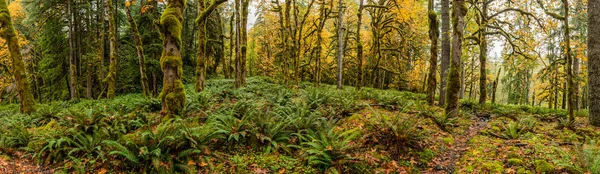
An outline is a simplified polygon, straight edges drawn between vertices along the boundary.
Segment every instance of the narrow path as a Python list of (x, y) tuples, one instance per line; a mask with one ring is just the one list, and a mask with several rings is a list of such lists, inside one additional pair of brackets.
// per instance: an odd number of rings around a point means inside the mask
[(0, 158), (0, 173), (7, 174), (18, 174), (22, 173), (33, 174), (47, 174), (52, 173), (55, 171), (53, 170), (45, 169), (41, 166), (37, 165), (33, 160), (29, 159), (22, 159), (18, 158), (10, 159), (6, 159)]
[(467, 151), (469, 146), (468, 142), (471, 138), (479, 133), (481, 129), (485, 128), (489, 121), (490, 117), (474, 117), (478, 120), (470, 126), (464, 135), (455, 135), (455, 140), (453, 145), (448, 148), (445, 152), (443, 152), (434, 158), (430, 164), (428, 164), (428, 170), (423, 171), (423, 173), (430, 174), (441, 174), (454, 173), (455, 169), (455, 164), (463, 155)]

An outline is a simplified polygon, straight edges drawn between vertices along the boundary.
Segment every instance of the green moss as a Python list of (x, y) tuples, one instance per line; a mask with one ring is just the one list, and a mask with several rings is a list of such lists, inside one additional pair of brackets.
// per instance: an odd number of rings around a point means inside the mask
[(494, 173), (502, 173), (504, 172), (504, 168), (502, 163), (497, 161), (491, 161), (493, 162), (488, 162), (483, 164), (483, 168), (489, 172)]
[(13, 70), (12, 71), (15, 78), (17, 88), (17, 92), (20, 100), (20, 111), (23, 113), (30, 113), (35, 111), (35, 104), (33, 96), (31, 92), (29, 83), (27, 79), (27, 76), (23, 59), (21, 54), (21, 50), (18, 41), (17, 34), (14, 28), (11, 16), (7, 6), (7, 0), (0, 0), (0, 22), (2, 27), (0, 29), (0, 36), (7, 41), (8, 49), (9, 47), (10, 56), (13, 66)]
[(508, 158), (522, 159), (521, 154), (518, 153), (514, 151), (510, 151), (512, 152), (509, 152), (507, 156), (508, 156)]
[(499, 132), (502, 130), (497, 126), (492, 126), (491, 130), (493, 130), (495, 132)]
[(508, 160), (507, 163), (511, 166), (521, 166), (523, 165), (523, 161), (520, 159), (514, 158), (512, 158)]
[(555, 171), (555, 166), (553, 164), (543, 160), (536, 160), (535, 162), (536, 172), (541, 173), (545, 173), (549, 174), (550, 173), (554, 173)]
[(532, 174), (532, 172), (524, 168), (519, 168), (516, 173), (517, 174)]
[[(184, 90), (184, 86), (181, 80), (183, 73), (182, 67), (181, 52), (179, 49), (181, 48), (181, 33), (183, 17), (183, 12), (185, 8), (185, 0), (168, 0), (167, 6), (160, 19), (160, 30), (162, 34), (165, 47), (162, 54), (160, 62), (163, 71), (176, 69), (176, 76), (166, 77), (163, 83), (163, 89), (161, 93), (161, 97), (163, 104), (163, 108), (162, 113), (171, 116), (174, 114), (179, 114), (185, 105), (186, 95)], [(173, 48), (173, 43), (176, 48)], [(174, 40), (174, 43), (170, 42)]]
[(445, 144), (449, 145), (454, 144), (454, 139), (451, 137), (444, 137), (446, 138), (442, 138), (442, 140)]
[(174, 82), (175, 86), (167, 85), (164, 86), (162, 91), (161, 96), (163, 102), (164, 108), (163, 112), (170, 114), (179, 114), (180, 112), (183, 108), (185, 104), (186, 96), (184, 86), (181, 80), (175, 80)]
[(433, 150), (429, 149), (425, 149), (424, 151), (420, 152), (417, 153), (419, 157), (421, 162), (423, 163), (427, 163), (431, 161), (435, 155), (435, 152)]

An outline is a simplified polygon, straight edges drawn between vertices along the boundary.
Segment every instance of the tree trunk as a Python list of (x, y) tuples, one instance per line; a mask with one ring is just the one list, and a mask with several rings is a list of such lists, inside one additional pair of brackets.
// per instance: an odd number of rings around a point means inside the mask
[(235, 60), (233, 52), (234, 44), (234, 39), (235, 35), (234, 30), (234, 25), (235, 17), (236, 13), (232, 13), (232, 15), (230, 19), (229, 28), (230, 28), (229, 33), (229, 50), (230, 54), (229, 59), (229, 64), (226, 64), (224, 65), (225, 69), (225, 78), (231, 78), (231, 68), (230, 64)]
[(499, 68), (498, 72), (495, 79), (493, 83), (492, 96), (492, 103), (495, 103), (496, 101), (497, 85), (498, 87), (500, 72), (501, 72), (501, 68)]
[(102, 96), (105, 89), (103, 80), (105, 77), (104, 70), (105, 50), (105, 22), (104, 24), (105, 18), (105, 0), (100, 0), (100, 17), (99, 22), (101, 27), (100, 30), (100, 34), (99, 61), (98, 59), (99, 65), (98, 67), (99, 75), (98, 79), (100, 88), (101, 91), (99, 96), (98, 97)]
[(117, 60), (118, 58), (116, 53), (117, 49), (116, 31), (115, 18), (115, 9), (114, 11), (112, 0), (108, 0), (108, 5), (107, 3), (108, 8), (109, 20), (109, 41), (110, 39), (109, 47), (110, 61), (108, 74), (106, 78), (108, 84), (108, 88), (107, 97), (110, 99), (114, 98), (115, 94), (116, 78)]
[(486, 79), (487, 75), (486, 71), (487, 49), (487, 41), (485, 33), (487, 28), (487, 0), (483, 0), (482, 13), (482, 19), (480, 25), (480, 29), (483, 30), (479, 32), (479, 36), (480, 42), (479, 41), (480, 52), (479, 56), (480, 66), (479, 86), (480, 90), (479, 103), (481, 105), (485, 104), (487, 95), (486, 86), (487, 88), (487, 83)]
[(242, 85), (241, 84), (242, 73), (241, 66), (241, 27), (240, 2), (242, 0), (235, 0), (235, 11), (236, 23), (235, 21), (236, 29), (236, 48), (235, 69), (235, 87), (239, 89)]
[(337, 64), (337, 89), (342, 89), (343, 85), (342, 83), (343, 79), (342, 75), (343, 71), (343, 56), (344, 52), (343, 33), (343, 7), (342, 0), (339, 0), (338, 22), (338, 43)]
[(468, 9), (466, 7), (463, 0), (453, 0), (453, 18), (454, 24), (453, 33), (452, 60), (451, 60), (448, 78), (448, 82), (446, 92), (447, 93), (446, 100), (445, 112), (447, 117), (454, 117), (458, 116), (458, 110), (459, 112), (458, 104), (460, 85), (460, 72), (459, 67), (461, 63), (462, 49), (463, 34), (465, 22), (464, 21), (464, 17), (466, 14)]
[(564, 22), (565, 28), (565, 36), (566, 56), (567, 86), (567, 96), (568, 94), (567, 104), (569, 116), (569, 121), (573, 122), (575, 118), (574, 119), (573, 97), (574, 99), (573, 77), (573, 73), (572, 66), (573, 62), (571, 54), (570, 39), (569, 17), (569, 7), (568, 0), (562, 0), (564, 7), (564, 14), (565, 18)]
[(464, 98), (464, 94), (466, 89), (466, 76), (465, 61), (461, 61), (460, 70), (461, 68), (461, 86), (460, 90), (459, 99), (463, 99)]
[[(574, 110), (580, 110), (580, 93), (579, 80), (575, 79), (574, 78), (573, 87), (573, 106)], [(573, 60), (573, 76), (576, 78), (581, 76), (579, 76), (580, 72), (580, 63), (578, 58), (576, 56)]]
[[(198, 16), (196, 20), (196, 24), (198, 28), (198, 43), (196, 71), (196, 83), (195, 88), (197, 92), (203, 91), (205, 86), (206, 76), (206, 62), (208, 58), (207, 51), (207, 43), (208, 39), (206, 35), (207, 28), (206, 21), (215, 9), (222, 3), (226, 2), (226, 0), (218, 0), (210, 4), (203, 0), (198, 0)], [(215, 71), (218, 64), (216, 61), (213, 70)], [(219, 25), (221, 25), (220, 20), (219, 16)]]
[(126, 9), (127, 16), (128, 20), (131, 25), (131, 29), (136, 43), (136, 49), (138, 57), (138, 60), (140, 75), (141, 84), (143, 93), (145, 97), (150, 97), (150, 93), (148, 85), (148, 79), (145, 72), (146, 72), (145, 60), (144, 56), (143, 43), (141, 39), (137, 25), (133, 18), (131, 14), (131, 10), (129, 6), (127, 6)]
[(322, 39), (324, 25), (328, 17), (327, 12), (325, 5), (326, 5), (325, 0), (322, 0), (322, 2), (320, 6), (320, 11), (318, 20), (317, 33), (317, 40), (315, 50), (316, 54), (315, 61), (315, 67), (316, 65), (315, 72), (315, 86), (319, 87), (321, 82), (321, 59), (322, 47), (323, 37)]
[(357, 47), (357, 53), (358, 64), (357, 66), (358, 68), (357, 83), (356, 85), (358, 90), (359, 89), (363, 86), (363, 59), (363, 47), (361, 39), (361, 33), (360, 35), (362, 24), (362, 13), (364, 0), (358, 0), (360, 1), (359, 8), (357, 15), (357, 20), (358, 18), (357, 25), (356, 37)]
[(440, 85), (439, 106), (445, 106), (446, 94), (447, 73), (449, 65), (450, 57), (450, 38), (449, 34), (450, 30), (450, 20), (449, 7), (450, 9), (449, 1), (451, 0), (442, 0), (442, 40), (441, 63), (441, 69), (440, 76), (441, 80)]
[(474, 69), (475, 61), (475, 57), (474, 55), (471, 59), (470, 71), (471, 73), (470, 78), (469, 82), (470, 80), (469, 89), (469, 99), (473, 99), (474, 97), (475, 92), (473, 91), (474, 89), (473, 90), (475, 79)]
[(19, 98), (20, 109), (21, 113), (30, 113), (35, 112), (35, 104), (33, 96), (28, 82), (27, 77), (24, 60), (23, 60), (20, 47), (18, 41), (17, 33), (14, 28), (13, 23), (7, 4), (7, 0), (0, 0), (0, 27), (1, 31), (0, 35), (7, 43), (9, 50), (10, 54), (10, 58), (13, 66), (13, 73), (15, 77), (17, 90), (17, 94)]
[(428, 80), (428, 85), (427, 100), (430, 105), (433, 105), (435, 100), (436, 83), (437, 81), (436, 77), (437, 75), (438, 48), (439, 30), (439, 24), (438, 20), (437, 15), (434, 10), (434, 0), (428, 0), (429, 31), (429, 38), (431, 41), (430, 52), (431, 54), (429, 64), (430, 62), (430, 66)]
[[(208, 59), (206, 46), (207, 42), (206, 29), (206, 19), (196, 19), (197, 26), (198, 44), (197, 50), (196, 79), (196, 84), (195, 86), (196, 92), (200, 92), (204, 90), (205, 84), (206, 65), (205, 63)], [(198, 0), (197, 5), (198, 10), (199, 14), (204, 11), (206, 1), (202, 0)]]
[(245, 86), (246, 82), (247, 72), (246, 62), (247, 64), (247, 40), (248, 42), (247, 35), (247, 28), (249, 9), (249, 1), (251, 0), (240, 0), (242, 1), (241, 6), (241, 21), (242, 23), (240, 24), (241, 28), (241, 34), (240, 38), (241, 42), (241, 50), (240, 54), (241, 60), (240, 58), (241, 70), (241, 76), (240, 83), (241, 86)]
[(161, 114), (166, 115), (178, 114), (183, 108), (185, 104), (186, 96), (182, 79), (183, 72), (182, 68), (181, 51), (182, 42), (181, 37), (181, 27), (184, 16), (182, 15), (185, 8), (185, 0), (167, 0), (167, 6), (161, 17), (159, 25), (159, 29), (163, 39), (163, 53), (160, 61), (162, 70), (164, 74), (163, 87), (161, 95), (162, 105), (162, 109)]
[(73, 30), (74, 30), (74, 19), (73, 4), (72, 0), (68, 0), (68, 12), (69, 20), (68, 18), (69, 26), (69, 70), (70, 84), (69, 82), (70, 96), (71, 100), (78, 100), (79, 97), (78, 92), (77, 81), (77, 77), (76, 54), (76, 49), (74, 44), (75, 40), (74, 41), (75, 34)]

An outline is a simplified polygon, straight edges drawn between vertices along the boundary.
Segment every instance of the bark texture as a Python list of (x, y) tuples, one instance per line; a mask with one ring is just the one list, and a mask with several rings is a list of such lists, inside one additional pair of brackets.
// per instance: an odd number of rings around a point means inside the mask
[(450, 8), (449, 1), (451, 0), (442, 0), (442, 39), (441, 62), (440, 78), (441, 78), (440, 86), (439, 105), (444, 106), (445, 105), (446, 95), (447, 74), (450, 58), (450, 38), (449, 34), (450, 30), (450, 21), (449, 6)]
[(459, 109), (458, 107), (460, 84), (460, 66), (461, 62), (462, 50), (463, 33), (465, 25), (464, 17), (467, 13), (468, 10), (464, 3), (464, 0), (453, 0), (453, 36), (452, 57), (449, 70), (448, 77), (448, 83), (446, 88), (446, 94), (445, 113), (447, 117), (457, 117)]
[(428, 76), (427, 100), (430, 105), (434, 104), (437, 79), (436, 77), (437, 75), (438, 50), (439, 26), (438, 18), (433, 8), (434, 6), (434, 0), (429, 0), (428, 4), (429, 10), (429, 37), (431, 41), (431, 45), (430, 52), (431, 54), (429, 63), (430, 63), (429, 75)]
[(183, 14), (185, 7), (185, 0), (167, 0), (167, 6), (160, 19), (159, 25), (159, 29), (163, 39), (163, 52), (160, 60), (161, 68), (164, 74), (163, 81), (163, 88), (160, 96), (162, 101), (162, 109), (161, 113), (164, 115), (178, 114), (185, 104), (186, 96), (183, 83), (182, 82), (182, 71), (181, 48), (182, 44), (181, 35), (183, 18)]
[(360, 1), (357, 16), (358, 21), (357, 24), (356, 38), (357, 46), (357, 52), (358, 66), (357, 64), (358, 69), (357, 82), (356, 86), (359, 90), (363, 85), (363, 76), (364, 72), (363, 65), (363, 47), (361, 39), (361, 35), (362, 19), (362, 13), (364, 0), (358, 0)]
[(588, 54), (589, 58), (588, 63), (588, 87), (589, 93), (588, 97), (589, 109), (589, 120), (590, 124), (596, 126), (600, 126), (600, 0), (588, 0), (588, 15), (589, 19), (588, 30)]
[(116, 66), (117, 60), (118, 58), (116, 52), (117, 52), (116, 41), (117, 43), (116, 34), (116, 27), (114, 17), (115, 17), (113, 5), (113, 1), (112, 0), (108, 0), (107, 7), (108, 7), (109, 21), (109, 57), (110, 61), (109, 66), (109, 71), (107, 76), (106, 79), (108, 87), (107, 98), (111, 98), (110, 99), (114, 98), (115, 94), (116, 82), (116, 72), (117, 64)]
[(479, 46), (480, 50), (479, 57), (480, 64), (479, 81), (479, 91), (480, 89), (479, 104), (481, 105), (485, 104), (487, 95), (487, 91), (486, 89), (487, 85), (486, 76), (487, 78), (486, 72), (487, 50), (487, 43), (486, 34), (485, 34), (487, 30), (487, 12), (488, 8), (487, 7), (488, 3), (487, 0), (483, 0), (482, 14), (482, 18), (480, 22), (481, 32), (479, 32), (479, 41), (480, 39)]
[(344, 52), (343, 33), (343, 1), (339, 0), (338, 22), (338, 43), (337, 64), (337, 89), (342, 89), (343, 85), (342, 86), (343, 78), (342, 80), (343, 70), (343, 56)]
[(13, 66), (13, 73), (15, 77), (17, 90), (17, 94), (19, 98), (20, 110), (23, 113), (28, 113), (35, 112), (35, 105), (33, 96), (27, 78), (24, 61), (21, 54), (21, 50), (18, 41), (17, 33), (14, 28), (12, 19), (10, 13), (8, 9), (6, 0), (0, 0), (0, 37), (6, 40), (9, 50), (10, 54), (10, 58)]

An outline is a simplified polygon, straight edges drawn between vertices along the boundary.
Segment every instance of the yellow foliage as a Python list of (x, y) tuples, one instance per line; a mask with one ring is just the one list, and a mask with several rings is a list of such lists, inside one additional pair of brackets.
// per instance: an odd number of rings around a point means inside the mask
[[(21, 5), (21, 0), (12, 1), (8, 6), (13, 21), (19, 21), (26, 17), (25, 11)], [(0, 38), (0, 65), (6, 65), (9, 71), (12, 71), (12, 63), (9, 58), (10, 51), (9, 53), (8, 47), (4, 39)], [(12, 72), (9, 73), (12, 75), (4, 75), (0, 76), (0, 90), (7, 86), (11, 84), (13, 80)], [(22, 48), (30, 42), (27, 39), (17, 31), (18, 36), (19, 44)], [(24, 55), (23, 59), (24, 58), (27, 63), (28, 60), (28, 56)]]

